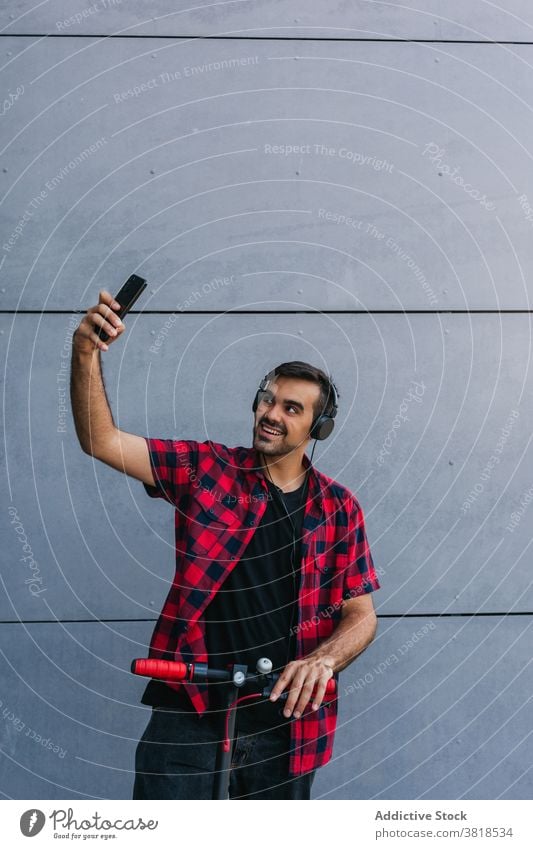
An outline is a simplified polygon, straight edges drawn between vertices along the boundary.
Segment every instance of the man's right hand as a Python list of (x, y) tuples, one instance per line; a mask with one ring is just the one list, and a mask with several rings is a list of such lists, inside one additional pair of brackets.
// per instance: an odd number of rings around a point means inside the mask
[[(99, 303), (88, 309), (79, 326), (73, 334), (73, 343), (77, 350), (91, 354), (97, 347), (106, 352), (110, 344), (115, 341), (126, 328), (115, 311), (120, 309), (120, 304), (114, 300), (110, 293), (102, 289), (99, 293)], [(102, 327), (109, 336), (107, 343), (102, 341), (96, 332), (95, 325)]]

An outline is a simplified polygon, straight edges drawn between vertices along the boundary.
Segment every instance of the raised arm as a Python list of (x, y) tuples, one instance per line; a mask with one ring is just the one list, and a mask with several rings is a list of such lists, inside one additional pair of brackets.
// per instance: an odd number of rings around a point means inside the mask
[[(113, 310), (119, 309), (119, 304), (103, 289), (99, 294), (99, 303), (89, 309), (73, 335), (70, 393), (76, 432), (83, 451), (116, 469), (153, 486), (154, 479), (150, 463), (148, 448), (145, 438), (119, 430), (115, 425), (105, 390), (101, 366), (101, 350), (105, 351), (121, 334), (125, 328), (121, 320)], [(95, 325), (102, 326), (110, 337), (107, 343), (102, 342), (95, 332)]]

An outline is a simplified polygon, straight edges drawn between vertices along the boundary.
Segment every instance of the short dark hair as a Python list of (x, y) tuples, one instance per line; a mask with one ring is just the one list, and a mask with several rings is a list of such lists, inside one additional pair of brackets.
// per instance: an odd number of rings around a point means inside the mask
[(335, 401), (334, 389), (338, 398), (340, 396), (331, 376), (329, 376), (321, 369), (303, 361), (291, 361), (280, 364), (269, 372), (269, 378), (274, 379), (277, 375), (301, 379), (316, 383), (320, 386), (320, 393), (318, 398), (314, 405), (313, 416), (313, 422), (324, 412), (329, 412)]

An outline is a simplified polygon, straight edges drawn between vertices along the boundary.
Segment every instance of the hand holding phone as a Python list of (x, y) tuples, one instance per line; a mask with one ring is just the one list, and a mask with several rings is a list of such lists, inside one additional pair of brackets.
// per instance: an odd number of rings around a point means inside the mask
[(121, 319), (131, 308), (147, 284), (145, 280), (136, 275), (131, 275), (115, 298), (105, 290), (101, 290), (99, 294), (99, 303), (95, 306), (88, 309), (85, 316), (74, 334), (74, 341), (78, 349), (91, 353), (96, 348), (107, 351), (109, 346), (105, 343), (110, 339), (112, 343), (124, 331), (125, 327)]
[[(115, 302), (119, 304), (119, 309), (115, 310), (119, 318), (121, 318), (128, 313), (142, 292), (146, 288), (147, 284), (146, 280), (138, 275), (132, 274), (115, 297)], [(110, 337), (101, 325), (96, 332), (103, 342), (107, 342)]]

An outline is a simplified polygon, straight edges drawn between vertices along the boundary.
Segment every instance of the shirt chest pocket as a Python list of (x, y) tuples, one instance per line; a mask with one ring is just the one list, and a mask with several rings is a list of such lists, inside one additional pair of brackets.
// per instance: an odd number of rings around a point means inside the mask
[(197, 557), (207, 557), (213, 559), (223, 555), (225, 560), (231, 555), (226, 550), (227, 544), (234, 536), (234, 530), (241, 526), (241, 518), (234, 508), (227, 506), (209, 490), (200, 488), (193, 491), (188, 516), (187, 554)]
[(327, 606), (342, 592), (343, 578), (343, 558), (338, 556), (333, 546), (324, 546), (325, 550), (315, 554), (313, 559), (314, 585), (318, 592), (318, 603), (320, 607)]
[(331, 554), (322, 553), (316, 555), (314, 561), (316, 583), (318, 588), (326, 590), (330, 587), (333, 578), (334, 572), (332, 565), (333, 558)]
[(342, 576), (339, 572), (334, 551), (330, 551), (316, 556), (314, 567), (314, 580), (316, 604), (316, 613), (318, 618), (317, 629), (318, 639), (325, 639), (331, 634), (341, 615), (342, 581)]

